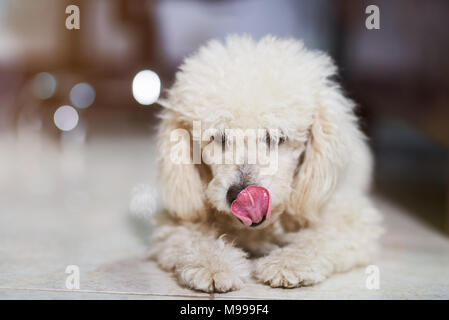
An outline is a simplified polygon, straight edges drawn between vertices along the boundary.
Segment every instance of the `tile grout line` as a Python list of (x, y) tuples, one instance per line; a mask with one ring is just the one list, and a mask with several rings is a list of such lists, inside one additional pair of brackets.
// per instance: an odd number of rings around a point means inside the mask
[(207, 295), (192, 295), (184, 294), (186, 295), (176, 294), (148, 293), (142, 292), (113, 291), (82, 290), (73, 290), (61, 289), (43, 288), (21, 287), (0, 287), (0, 290), (32, 291), (43, 292), (76, 293), (99, 294), (124, 295), (149, 296), (172, 297), (197, 298), (215, 300), (223, 298), (232, 300), (239, 299), (269, 300), (278, 300), (281, 298), (265, 297), (256, 297), (242, 296), (220, 297), (216, 297), (214, 293)]
[(116, 291), (112, 291), (90, 290), (73, 290), (61, 289), (43, 288), (21, 287), (0, 287), (0, 290), (5, 290), (28, 291), (48, 292), (71, 293), (76, 293), (99, 294), (123, 295), (151, 296), (157, 296), (176, 297), (180, 297), (201, 298), (206, 299), (210, 297), (207, 295), (190, 295), (172, 294), (152, 293), (138, 292)]

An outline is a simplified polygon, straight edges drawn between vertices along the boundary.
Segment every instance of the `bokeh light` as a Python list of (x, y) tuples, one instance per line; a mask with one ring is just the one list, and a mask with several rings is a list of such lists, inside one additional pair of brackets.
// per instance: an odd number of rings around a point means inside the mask
[(150, 70), (142, 70), (136, 74), (133, 80), (132, 89), (133, 95), (137, 102), (143, 105), (149, 105), (157, 101), (160, 95), (161, 83), (159, 76), (154, 72)]
[(95, 98), (95, 91), (94, 89), (90, 84), (86, 83), (78, 83), (71, 89), (70, 94), (70, 100), (72, 104), (76, 107), (81, 108), (87, 108), (94, 102)]
[(59, 107), (56, 111), (54, 115), (54, 122), (57, 128), (58, 127), (60, 130), (65, 131), (69, 131), (73, 129), (77, 126), (79, 120), (79, 116), (77, 110), (71, 106), (66, 105)]
[(47, 72), (43, 72), (36, 74), (36, 75), (33, 80), (32, 85), (32, 90), (35, 96), (40, 99), (47, 99), (53, 96), (56, 90), (56, 86), (57, 84), (56, 80), (53, 75)]

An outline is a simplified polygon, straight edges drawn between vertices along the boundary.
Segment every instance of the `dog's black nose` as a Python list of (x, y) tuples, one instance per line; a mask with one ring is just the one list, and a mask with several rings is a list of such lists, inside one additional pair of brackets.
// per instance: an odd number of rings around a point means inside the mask
[(237, 197), (238, 195), (245, 187), (241, 185), (231, 185), (228, 190), (226, 196), (227, 201), (230, 206)]

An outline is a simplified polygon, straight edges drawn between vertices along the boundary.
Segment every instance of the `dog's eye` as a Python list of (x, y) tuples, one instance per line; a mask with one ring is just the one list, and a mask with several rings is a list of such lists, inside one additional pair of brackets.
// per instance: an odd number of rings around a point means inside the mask
[(267, 132), (266, 135), (266, 141), (267, 145), (270, 145), (271, 143), (271, 137), (269, 132)]
[(224, 147), (225, 147), (226, 141), (226, 136), (223, 134), (217, 134), (213, 136), (213, 141), (218, 144), (220, 144)]
[(266, 135), (266, 141), (267, 145), (269, 145), (274, 142), (278, 144), (279, 145), (283, 144), (286, 140), (286, 138), (285, 136), (281, 136), (276, 140), (273, 138), (271, 136), (269, 132), (267, 132)]

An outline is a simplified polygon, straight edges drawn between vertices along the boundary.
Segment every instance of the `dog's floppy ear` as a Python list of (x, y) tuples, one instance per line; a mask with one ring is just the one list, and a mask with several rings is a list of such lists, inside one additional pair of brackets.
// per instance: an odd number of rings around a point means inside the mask
[[(204, 187), (199, 172), (191, 157), (191, 144), (192, 138), (190, 133), (187, 129), (177, 118), (173, 112), (169, 110), (165, 110), (163, 114), (163, 119), (158, 131), (159, 163), (159, 182), (161, 189), (162, 200), (165, 208), (171, 215), (182, 220), (195, 221), (205, 218)], [(188, 159), (182, 163), (172, 157), (177, 151), (186, 152)]]
[(346, 166), (350, 156), (349, 147), (351, 141), (362, 136), (357, 127), (356, 119), (352, 112), (353, 102), (343, 96), (337, 85), (329, 84), (319, 96), (313, 123), (310, 128), (309, 137), (304, 153), (300, 159), (299, 167), (294, 180), (288, 212), (303, 220), (310, 221), (315, 219), (320, 209), (327, 201), (339, 182), (342, 171)]

